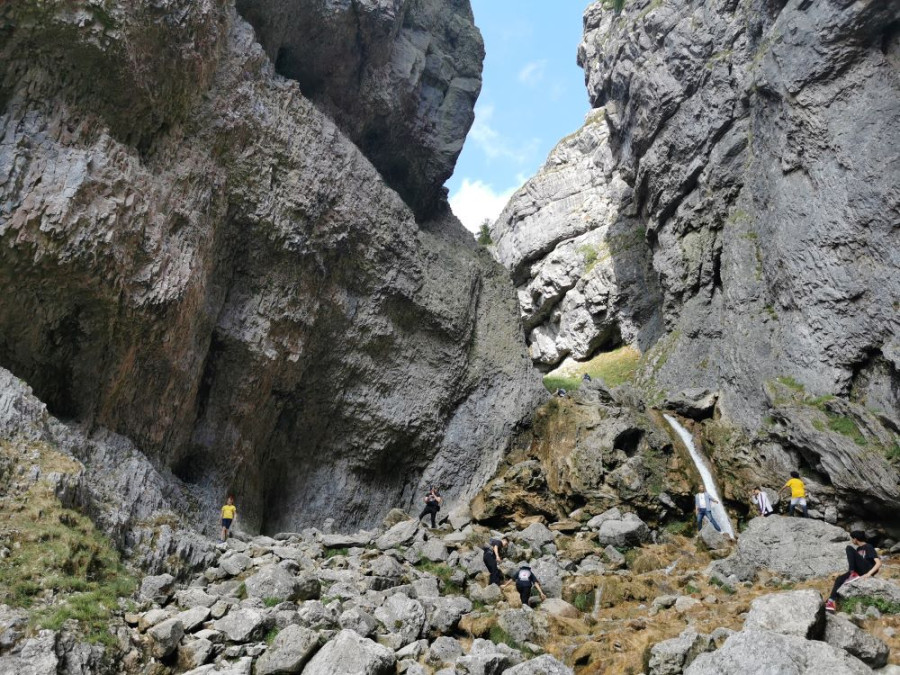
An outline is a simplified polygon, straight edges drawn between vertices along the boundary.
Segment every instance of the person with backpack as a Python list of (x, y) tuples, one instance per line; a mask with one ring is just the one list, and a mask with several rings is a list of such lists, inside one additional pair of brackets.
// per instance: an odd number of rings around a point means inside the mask
[(798, 471), (790, 471), (791, 477), (779, 491), (779, 495), (784, 490), (789, 489), (791, 495), (788, 515), (793, 517), (796, 506), (801, 506), (803, 510), (803, 517), (808, 518), (807, 496), (804, 483), (801, 479)]
[(490, 577), (489, 584), (495, 584), (500, 586), (503, 580), (503, 576), (499, 569), (499, 564), (502, 560), (501, 551), (505, 551), (509, 543), (508, 538), (504, 537), (498, 540), (493, 538), (489, 540), (488, 546), (483, 548), (483, 561), (489, 572)]
[(877, 574), (881, 567), (882, 561), (876, 549), (868, 542), (866, 532), (859, 530), (855, 530), (850, 533), (853, 546), (846, 546), (846, 552), (848, 563), (848, 572), (838, 576), (834, 583), (831, 594), (825, 605), (826, 611), (833, 613), (836, 609), (836, 601), (838, 597), (838, 589), (843, 585), (860, 578), (869, 578)]
[(221, 535), (221, 543), (225, 544), (230, 534), (230, 530), (234, 520), (236, 519), (236, 508), (234, 504), (234, 497), (229, 495), (221, 510), (221, 524), (222, 528)]
[(436, 529), (436, 516), (440, 509), (442, 502), (442, 498), (437, 489), (433, 484), (424, 498), (425, 505), (423, 510), (419, 515), (418, 519), (420, 520), (425, 516), (430, 514), (431, 522), (431, 528)]
[(762, 488), (757, 486), (753, 488), (752, 501), (758, 511), (760, 516), (765, 517), (770, 516), (774, 512), (771, 503), (767, 494)]
[(722, 531), (720, 527), (713, 517), (711, 507), (711, 502), (720, 503), (705, 492), (705, 485), (701, 484), (698, 492), (695, 496), (695, 511), (697, 522), (698, 534), (702, 527), (703, 518), (708, 518), (714, 529), (718, 532)]
[(505, 587), (514, 582), (522, 603), (523, 607), (530, 607), (529, 602), (533, 588), (537, 588), (540, 594), (542, 601), (546, 600), (546, 596), (542, 589), (538, 580), (527, 563), (522, 565), (518, 571), (502, 586)]

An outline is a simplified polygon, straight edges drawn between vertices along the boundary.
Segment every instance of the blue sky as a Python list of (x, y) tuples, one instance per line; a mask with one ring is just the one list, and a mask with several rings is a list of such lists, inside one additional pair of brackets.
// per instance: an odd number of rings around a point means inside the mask
[(476, 118), (452, 177), (448, 182), (451, 207), (466, 227), (475, 232), (484, 218), (495, 219), (512, 193), (537, 171), (557, 142), (580, 127), (589, 108), (582, 70), (574, 63), (582, 32), (582, 14), (589, 0), (472, 0), (475, 21), (482, 33), (486, 48), (482, 91), (475, 109)]

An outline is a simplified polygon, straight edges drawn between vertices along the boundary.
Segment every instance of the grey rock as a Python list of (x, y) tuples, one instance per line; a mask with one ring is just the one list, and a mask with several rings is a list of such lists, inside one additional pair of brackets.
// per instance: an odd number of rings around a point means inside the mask
[(744, 630), (766, 631), (798, 636), (807, 639), (821, 639), (825, 626), (825, 616), (824, 603), (818, 592), (810, 589), (805, 589), (767, 595), (754, 599), (744, 624)]
[(268, 565), (249, 577), (244, 581), (247, 593), (249, 597), (264, 599), (271, 598), (279, 601), (296, 600), (299, 596), (297, 581), (293, 575), (282, 567), (277, 565)]
[(727, 548), (731, 543), (731, 539), (723, 532), (716, 531), (708, 520), (704, 520), (703, 526), (700, 532), (700, 536), (705, 545), (712, 550), (718, 550)]
[(608, 544), (604, 549), (603, 554), (607, 561), (614, 566), (621, 567), (625, 565), (626, 561), (625, 556), (612, 545)]
[(397, 548), (413, 539), (418, 531), (420, 523), (415, 520), (408, 520), (395, 525), (377, 539), (375, 543), (378, 548), (382, 550)]
[(826, 618), (824, 641), (832, 646), (845, 651), (873, 668), (880, 668), (886, 665), (890, 649), (883, 641), (861, 629), (844, 617), (829, 613)]
[(321, 594), (321, 583), (318, 577), (310, 573), (298, 575), (295, 580), (296, 584), (296, 599), (301, 601), (312, 600), (319, 598)]
[(701, 601), (689, 596), (679, 596), (673, 605), (676, 612), (680, 613), (687, 612), (701, 604)]
[(648, 541), (650, 537), (649, 527), (634, 513), (621, 513), (618, 508), (614, 508), (591, 519), (587, 524), (590, 528), (598, 530), (598, 542), (604, 546), (637, 546)]
[(392, 651), (370, 640), (363, 638), (353, 631), (343, 630), (319, 650), (302, 671), (303, 675), (343, 675), (350, 673), (361, 675), (388, 675), (394, 673), (396, 658)]
[(259, 639), (265, 631), (266, 621), (264, 614), (256, 609), (243, 608), (230, 611), (225, 617), (214, 622), (212, 628), (224, 634), (230, 642), (243, 643)]
[(189, 588), (180, 590), (175, 593), (175, 600), (180, 607), (187, 609), (191, 609), (197, 607), (212, 607), (218, 599), (216, 596), (210, 595), (199, 588)]
[(154, 608), (141, 615), (138, 621), (139, 630), (143, 632), (165, 620), (166, 620), (172, 617), (172, 613), (169, 609)]
[(755, 517), (745, 531), (741, 533), (736, 552), (730, 557), (712, 564), (710, 571), (720, 573), (726, 578), (733, 574), (741, 580), (753, 580), (758, 569), (768, 569), (788, 579), (799, 580), (835, 574), (846, 569), (845, 547), (849, 544), (848, 534), (842, 529), (823, 522), (810, 519), (771, 516), (767, 518)]
[(214, 646), (212, 642), (203, 638), (189, 641), (179, 647), (177, 661), (179, 668), (185, 671), (191, 670), (199, 667), (206, 663), (212, 655), (214, 650)]
[(497, 585), (490, 584), (484, 587), (478, 584), (469, 587), (468, 592), (469, 597), (474, 601), (480, 602), (486, 604), (492, 604), (497, 602), (504, 597), (502, 592)]
[(671, 410), (680, 415), (696, 419), (702, 419), (711, 415), (718, 399), (718, 394), (699, 388), (688, 388), (665, 400), (661, 407)]
[(243, 553), (238, 553), (222, 558), (219, 562), (219, 567), (228, 574), (232, 576), (238, 575), (250, 567), (251, 563), (251, 558)]
[(450, 556), (447, 548), (441, 540), (432, 538), (423, 545), (421, 552), (422, 557), (433, 562), (446, 562)]
[(541, 655), (504, 671), (505, 675), (574, 675), (574, 671), (550, 655)]
[(0, 675), (58, 675), (59, 660), (56, 653), (57, 635), (54, 631), (41, 630), (36, 637), (27, 639), (17, 655), (8, 655), (0, 656)]
[(875, 577), (871, 577), (863, 579), (857, 579), (849, 583), (843, 584), (838, 590), (838, 595), (844, 598), (865, 597), (883, 600), (886, 602), (900, 605), (900, 585), (886, 579)]
[(760, 631), (741, 631), (728, 638), (722, 647), (712, 653), (702, 654), (684, 671), (685, 675), (770, 675), (774, 673), (790, 673), (798, 675), (818, 675), (825, 672), (837, 675), (862, 675), (873, 672), (869, 667), (842, 651), (823, 642), (804, 639), (796, 636)]
[(211, 613), (208, 607), (198, 606), (179, 613), (173, 617), (181, 623), (185, 633), (190, 633), (199, 627), (209, 618)]
[(387, 632), (398, 636), (400, 640), (400, 646), (404, 646), (418, 639), (424, 627), (426, 615), (425, 610), (420, 602), (400, 594), (394, 594), (387, 599), (384, 604), (377, 608), (374, 613), (375, 618), (381, 623)]
[(147, 633), (152, 640), (151, 653), (155, 658), (165, 658), (176, 650), (180, 641), (184, 634), (184, 629), (182, 624), (177, 618), (172, 618), (164, 621), (150, 628)]
[(677, 637), (657, 643), (650, 649), (649, 668), (649, 675), (679, 675), (701, 654), (713, 650), (712, 640), (710, 636), (697, 633), (694, 629), (688, 628)]
[(449, 521), (454, 530), (461, 530), (472, 521), (472, 516), (467, 502), (461, 504), (451, 509), (448, 518)]
[(173, 576), (169, 574), (161, 574), (163, 575), (147, 576), (141, 580), (140, 594), (144, 597), (159, 604), (164, 605), (172, 595), (174, 587), (175, 580)]
[(543, 524), (539, 523), (533, 523), (525, 529), (513, 535), (517, 541), (523, 542), (532, 548), (536, 552), (540, 553), (542, 547), (553, 542), (555, 538), (553, 532)]
[(445, 664), (452, 664), (459, 657), (463, 655), (464, 651), (462, 646), (459, 641), (453, 638), (444, 636), (440, 636), (429, 646), (426, 658), (428, 664), (434, 668), (438, 668)]
[(319, 647), (319, 637), (317, 632), (298, 626), (288, 626), (278, 634), (268, 649), (256, 662), (255, 671), (256, 675), (283, 675), (300, 672), (302, 667), (312, 656)]
[(433, 599), (427, 615), (427, 622), (430, 631), (437, 634), (445, 634), (452, 633), (456, 628), (462, 616), (472, 611), (473, 606), (471, 601), (467, 598), (462, 596), (446, 596)]
[(239, 659), (233, 662), (223, 660), (214, 664), (208, 664), (187, 672), (183, 675), (251, 675), (253, 659), (250, 655)]
[(581, 618), (581, 612), (572, 605), (560, 598), (549, 597), (540, 604), (540, 610), (552, 616), (567, 618)]
[(547, 637), (548, 624), (546, 615), (532, 610), (524, 609), (516, 609), (502, 610), (497, 613), (498, 625), (516, 642), (521, 644), (525, 642), (540, 642)]
[(360, 531), (353, 534), (326, 534), (321, 537), (321, 542), (324, 547), (329, 548), (339, 548), (362, 547), (368, 546), (374, 539), (373, 533), (365, 531)]
[(339, 618), (339, 624), (342, 629), (352, 630), (364, 637), (372, 637), (375, 633), (378, 623), (374, 616), (358, 608), (353, 608), (343, 612)]

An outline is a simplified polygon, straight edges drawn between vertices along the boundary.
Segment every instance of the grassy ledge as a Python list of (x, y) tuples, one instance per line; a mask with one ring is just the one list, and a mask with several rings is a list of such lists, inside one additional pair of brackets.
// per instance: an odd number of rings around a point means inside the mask
[(638, 350), (630, 346), (624, 346), (612, 351), (602, 353), (585, 362), (568, 362), (545, 376), (543, 380), (544, 385), (549, 391), (554, 392), (558, 389), (576, 390), (581, 384), (585, 372), (595, 379), (600, 379), (609, 387), (615, 387), (631, 380), (637, 369), (641, 356)]

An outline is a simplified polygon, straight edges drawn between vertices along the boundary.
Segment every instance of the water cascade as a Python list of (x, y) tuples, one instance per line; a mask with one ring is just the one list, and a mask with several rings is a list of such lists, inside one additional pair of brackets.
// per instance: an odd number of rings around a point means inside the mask
[(663, 414), (668, 423), (677, 433), (686, 447), (702, 479), (708, 494), (717, 501), (711, 504), (713, 516), (724, 532), (734, 536), (734, 532), (731, 522), (723, 505), (720, 494), (712, 473), (705, 459), (694, 445), (692, 435), (675, 418), (668, 414)]

